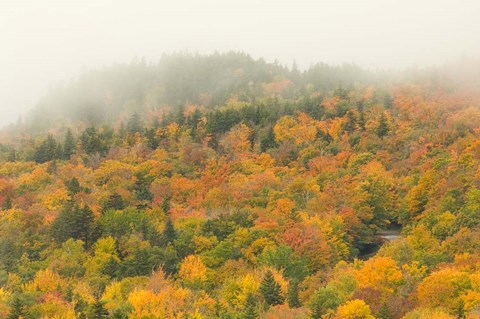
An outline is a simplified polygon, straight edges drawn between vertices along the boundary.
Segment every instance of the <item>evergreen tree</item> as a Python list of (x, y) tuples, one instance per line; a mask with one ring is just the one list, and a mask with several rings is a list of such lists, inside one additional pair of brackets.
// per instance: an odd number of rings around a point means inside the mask
[(387, 122), (387, 118), (385, 115), (385, 113), (382, 113), (381, 118), (380, 116), (379, 123), (377, 129), (377, 136), (381, 138), (382, 138), (388, 134), (389, 130), (388, 124)]
[(12, 200), (11, 196), (7, 196), (3, 204), (3, 209), (6, 210), (11, 209), (12, 207)]
[(260, 286), (260, 290), (267, 304), (273, 306), (278, 305), (283, 303), (284, 299), (281, 295), (281, 287), (275, 280), (272, 273), (269, 269), (265, 275)]
[(63, 159), (68, 160), (69, 160), (74, 153), (75, 149), (75, 142), (71, 129), (68, 129), (66, 133), (64, 142), (63, 147)]
[(176, 231), (174, 227), (174, 225), (170, 217), (166, 220), (165, 227), (163, 233), (163, 237), (165, 245), (169, 244), (167, 243), (172, 243), (176, 238), (177, 236)]
[(114, 193), (109, 196), (105, 205), (104, 204), (104, 209), (105, 211), (110, 209), (117, 210), (121, 210), (125, 208), (125, 204), (123, 200), (122, 196), (117, 193)]
[(387, 304), (385, 303), (383, 303), (376, 316), (377, 318), (382, 319), (393, 319), (393, 317), (389, 308)]
[(390, 94), (386, 93), (383, 100), (385, 108), (392, 108), (393, 106), (393, 99)]
[(243, 319), (255, 319), (258, 317), (258, 313), (254, 297), (252, 293), (248, 293), (245, 304), (243, 313), (241, 317)]
[(52, 236), (59, 242), (63, 242), (71, 238), (84, 241), (85, 247), (87, 247), (94, 242), (93, 233), (94, 219), (94, 215), (88, 206), (81, 207), (76, 203), (70, 201), (64, 208), (53, 222), (51, 226)]
[(108, 150), (107, 145), (103, 138), (98, 132), (95, 127), (88, 128), (81, 134), (80, 139), (81, 144), (84, 151), (89, 154), (93, 154), (98, 153), (104, 155)]
[(361, 110), (360, 113), (358, 121), (358, 124), (361, 130), (364, 131), (366, 127), (366, 122), (364, 112), (365, 111)]
[(19, 298), (15, 298), (11, 307), (10, 312), (6, 319), (20, 319), (20, 318), (24, 319), (29, 318), (29, 314), (28, 313), (25, 309), (23, 304), (20, 300)]
[(137, 133), (141, 133), (143, 130), (143, 124), (141, 120), (140, 115), (136, 112), (134, 113), (133, 113), (128, 122), (128, 129), (129, 133), (133, 134)]
[(156, 129), (152, 128), (150, 128), (145, 131), (145, 136), (147, 144), (151, 149), (155, 149), (158, 147), (159, 143), (156, 137)]
[(102, 301), (97, 297), (92, 305), (91, 310), (91, 312), (88, 318), (89, 319), (106, 319), (110, 318), (109, 314)]
[(60, 149), (56, 141), (52, 135), (48, 135), (48, 136), (35, 150), (34, 156), (34, 160), (38, 163), (44, 163), (59, 158), (60, 152), (59, 154)]
[(299, 284), (297, 280), (293, 280), (289, 282), (287, 297), (288, 304), (290, 308), (297, 308), (301, 306), (301, 305), (298, 294), (298, 286)]
[(341, 83), (334, 91), (334, 96), (339, 98), (343, 100), (347, 100), (348, 98), (348, 91), (342, 87)]
[(170, 215), (170, 198), (166, 197), (165, 197), (162, 202), (161, 207), (165, 215)]
[(312, 308), (311, 311), (310, 318), (313, 319), (321, 319), (323, 314), (323, 313), (322, 309), (320, 305), (315, 304)]
[(266, 135), (261, 138), (260, 142), (260, 146), (261, 152), (265, 152), (269, 149), (274, 148), (278, 146), (275, 140), (275, 135), (272, 127), (270, 127)]
[(151, 202), (153, 199), (153, 194), (150, 190), (150, 185), (151, 183), (150, 178), (147, 178), (145, 173), (141, 172), (135, 174), (136, 178), (136, 179), (134, 187), (135, 195), (136, 199), (142, 201)]
[(79, 193), (82, 189), (77, 178), (75, 177), (72, 178), (72, 179), (64, 183), (67, 189), (68, 195), (72, 198), (74, 195)]
[(17, 159), (17, 153), (15, 149), (13, 148), (8, 152), (7, 161), (11, 162), (15, 162)]
[(356, 123), (357, 121), (356, 116), (354, 112), (350, 110), (350, 111), (347, 112), (347, 121), (344, 126), (343, 129), (349, 133), (350, 133), (354, 132), (356, 128)]

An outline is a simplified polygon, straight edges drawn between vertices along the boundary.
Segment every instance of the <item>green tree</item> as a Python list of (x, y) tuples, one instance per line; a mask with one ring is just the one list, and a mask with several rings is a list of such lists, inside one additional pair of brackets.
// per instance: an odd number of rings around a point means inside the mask
[(386, 113), (382, 113), (380, 117), (378, 126), (376, 130), (377, 136), (381, 138), (382, 138), (388, 134), (389, 130), (389, 128), (386, 115), (384, 114)]
[(143, 130), (143, 124), (141, 120), (140, 115), (136, 112), (134, 113), (133, 113), (128, 122), (128, 129), (129, 133), (133, 134), (137, 133), (141, 133)]
[[(153, 199), (153, 194), (150, 189), (151, 179), (147, 177), (145, 173), (141, 172), (135, 174), (136, 179), (134, 187), (135, 196), (137, 200), (144, 202), (151, 202)], [(146, 204), (142, 202), (141, 206), (146, 206)]]
[(74, 177), (70, 180), (65, 182), (65, 185), (67, 189), (68, 194), (72, 199), (74, 195), (75, 195), (82, 191), (82, 187), (81, 187), (79, 182), (77, 178), (75, 177)]
[(125, 204), (121, 195), (117, 193), (112, 193), (108, 198), (103, 208), (105, 211), (110, 209), (117, 210), (121, 210), (125, 208)]
[(59, 242), (63, 242), (70, 238), (82, 240), (85, 244), (85, 247), (89, 247), (89, 245), (95, 241), (93, 237), (94, 215), (88, 206), (80, 207), (77, 203), (70, 201), (64, 208), (53, 222), (51, 226), (52, 236)]
[(269, 269), (266, 273), (263, 279), (260, 287), (260, 291), (267, 304), (273, 306), (278, 305), (283, 303), (284, 299), (281, 295), (281, 286), (275, 280), (272, 273)]
[(386, 303), (383, 303), (378, 312), (376, 315), (377, 318), (382, 319), (393, 319), (393, 314), (392, 316), (391, 311)]
[(89, 154), (93, 154), (98, 153), (102, 155), (106, 154), (108, 150), (107, 142), (104, 137), (98, 132), (95, 127), (88, 128), (81, 134), (80, 139), (81, 144), (84, 151)]
[(20, 299), (18, 297), (14, 299), (14, 300), (11, 307), (10, 312), (6, 319), (17, 319), (22, 318), (24, 319), (29, 318), (29, 315)]
[(71, 129), (69, 128), (66, 133), (64, 142), (63, 147), (63, 159), (68, 160), (69, 160), (74, 153), (75, 149), (75, 142)]
[(38, 163), (43, 163), (54, 160), (60, 158), (61, 150), (61, 145), (58, 144), (52, 135), (48, 135), (46, 139), (35, 149), (34, 156), (34, 160)]
[(261, 137), (260, 142), (260, 146), (261, 152), (264, 152), (268, 150), (269, 149), (274, 148), (278, 146), (275, 140), (275, 136), (274, 132), (273, 127), (270, 127), (265, 135)]
[(297, 280), (291, 280), (288, 287), (287, 300), (288, 304), (290, 308), (297, 308), (301, 306), (301, 304), (299, 298), (299, 294), (298, 287), (299, 289), (299, 284)]
[(88, 319), (106, 319), (110, 318), (110, 316), (102, 301), (97, 297), (91, 307), (91, 312), (89, 316), (88, 315)]
[(256, 305), (255, 299), (252, 293), (249, 293), (247, 296), (244, 308), (244, 310), (241, 317), (243, 319), (255, 319), (258, 317), (258, 313)]
[(344, 125), (343, 129), (349, 133), (353, 133), (355, 131), (357, 123), (357, 119), (355, 113), (351, 110), (347, 112), (347, 121)]
[(163, 231), (163, 236), (164, 244), (167, 245), (170, 243), (171, 243), (177, 238), (177, 234), (173, 223), (170, 217), (166, 220), (165, 225), (165, 227)]
[(309, 308), (311, 309), (311, 319), (321, 319), (322, 316), (335, 309), (344, 301), (341, 297), (339, 293), (336, 289), (325, 287), (326, 288), (321, 288), (316, 291), (313, 296), (310, 302)]

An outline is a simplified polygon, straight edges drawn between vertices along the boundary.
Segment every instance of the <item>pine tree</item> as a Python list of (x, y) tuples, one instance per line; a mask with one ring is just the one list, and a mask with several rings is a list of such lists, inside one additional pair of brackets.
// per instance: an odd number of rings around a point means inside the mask
[(143, 124), (141, 120), (140, 115), (136, 112), (134, 113), (133, 113), (129, 120), (128, 125), (128, 129), (129, 133), (133, 134), (137, 133), (141, 133), (143, 130)]
[(254, 297), (252, 293), (248, 293), (245, 304), (243, 313), (241, 317), (243, 319), (256, 319), (258, 316), (258, 314)]
[(123, 200), (122, 196), (117, 193), (114, 193), (109, 196), (105, 205), (104, 208), (105, 211), (110, 209), (117, 210), (121, 210), (125, 208), (125, 204)]
[(162, 202), (161, 207), (165, 215), (168, 216), (170, 215), (170, 198), (166, 197), (165, 197)]
[(88, 318), (91, 319), (106, 319), (110, 318), (109, 314), (107, 310), (104, 306), (104, 303), (97, 297), (95, 301), (92, 305), (91, 312)]
[(141, 172), (135, 174), (136, 178), (135, 184), (134, 187), (135, 195), (136, 199), (142, 201), (151, 202), (153, 199), (153, 194), (150, 190), (150, 180), (147, 178), (145, 173)]
[(105, 141), (102, 136), (98, 133), (96, 128), (91, 127), (82, 132), (80, 139), (82, 148), (85, 152), (89, 154), (93, 154), (97, 153), (104, 154), (108, 151), (108, 147)]
[(74, 177), (69, 181), (65, 182), (65, 185), (67, 189), (68, 194), (72, 199), (74, 195), (79, 193), (82, 189), (77, 178), (75, 177)]
[(11, 162), (15, 162), (17, 159), (17, 153), (15, 149), (13, 147), (9, 152), (7, 157), (7, 161)]
[(68, 129), (66, 133), (64, 142), (63, 147), (63, 159), (68, 160), (70, 159), (73, 154), (75, 150), (75, 142), (71, 129)]
[(176, 239), (177, 234), (172, 221), (170, 217), (166, 220), (165, 227), (163, 233), (163, 237), (165, 245), (172, 242)]
[(319, 305), (314, 305), (312, 309), (311, 310), (310, 318), (313, 319), (321, 319), (323, 314), (322, 309)]
[(275, 280), (272, 273), (269, 269), (265, 275), (260, 286), (260, 290), (267, 304), (273, 306), (277, 305), (282, 304), (284, 300), (281, 294), (281, 288), (279, 284)]
[(301, 306), (301, 305), (298, 294), (298, 282), (297, 280), (293, 280), (289, 282), (287, 297), (288, 304), (290, 308), (297, 308)]
[(94, 215), (88, 206), (80, 207), (71, 200), (64, 208), (53, 222), (51, 226), (52, 236), (59, 242), (63, 242), (71, 238), (84, 241), (85, 247), (87, 247), (94, 242), (94, 238), (91, 237), (94, 223)]
[(389, 129), (386, 116), (385, 117), (385, 113), (382, 113), (381, 118), (380, 116), (379, 124), (377, 128), (377, 136), (381, 138), (382, 138), (388, 134), (389, 130)]
[(387, 304), (385, 303), (383, 303), (376, 316), (377, 318), (382, 319), (393, 319), (393, 317), (389, 308)]
[(59, 158), (59, 148), (56, 141), (52, 135), (48, 135), (48, 136), (36, 149), (34, 155), (34, 160), (38, 163), (44, 163)]
[(353, 111), (349, 111), (347, 114), (347, 121), (344, 126), (344, 130), (350, 133), (354, 132), (356, 128), (356, 123), (357, 121), (355, 113)]
[(275, 135), (272, 127), (270, 127), (266, 135), (261, 138), (260, 142), (260, 146), (261, 152), (264, 152), (268, 150), (269, 149), (277, 147), (277, 144), (275, 140)]
[(24, 305), (23, 304), (20, 300), (19, 298), (15, 298), (11, 307), (10, 312), (6, 319), (18, 319), (20, 318), (24, 319), (29, 318), (29, 316), (28, 312), (24, 309)]
[(364, 112), (362, 109), (360, 112), (358, 123), (358, 124), (361, 130), (364, 131), (366, 127), (366, 122)]

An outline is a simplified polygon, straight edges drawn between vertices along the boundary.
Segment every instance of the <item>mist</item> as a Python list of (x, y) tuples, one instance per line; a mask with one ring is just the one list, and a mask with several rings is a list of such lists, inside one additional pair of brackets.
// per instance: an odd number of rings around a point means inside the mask
[(480, 3), (476, 1), (429, 0), (421, 1), (374, 0), (354, 1), (350, 0), (324, 1), (223, 1), (219, 0), (201, 1), (117, 1), (99, 0), (95, 1), (25, 0), (16, 1), (8, 0), (0, 2), (0, 127), (16, 120), (36, 103), (49, 89), (63, 82), (69, 82), (86, 70), (116, 63), (127, 63), (136, 57), (144, 57), (149, 61), (157, 61), (163, 53), (186, 51), (205, 54), (217, 51), (241, 51), (270, 62), (276, 61), (289, 66), (295, 61), (298, 66), (304, 69), (317, 62), (332, 64), (353, 63), (369, 69), (437, 66), (466, 57), (474, 59), (480, 57), (480, 43), (478, 39)]

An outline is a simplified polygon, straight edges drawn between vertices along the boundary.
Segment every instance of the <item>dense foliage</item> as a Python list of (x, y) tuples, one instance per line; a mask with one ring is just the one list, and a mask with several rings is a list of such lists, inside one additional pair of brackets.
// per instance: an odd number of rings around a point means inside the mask
[[(205, 57), (184, 55), (164, 58), (157, 66), (138, 63), (86, 74), (78, 82), (54, 92), (40, 103), (27, 122), (2, 133), (0, 143), (0, 317), (12, 318), (338, 318), (477, 318), (480, 314), (480, 93), (424, 83), (376, 83), (378, 76), (351, 66), (336, 68), (318, 65), (304, 72), (254, 60), (240, 53)], [(382, 231), (402, 227), (401, 237), (390, 241), (381, 238)]]

